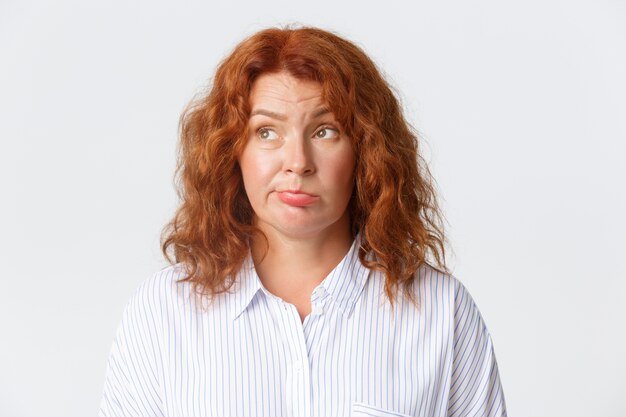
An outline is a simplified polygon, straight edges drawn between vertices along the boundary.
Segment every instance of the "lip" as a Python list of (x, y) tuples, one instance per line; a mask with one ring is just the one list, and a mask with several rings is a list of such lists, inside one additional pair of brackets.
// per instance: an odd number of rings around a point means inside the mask
[(319, 200), (319, 196), (314, 195), (306, 193), (300, 190), (284, 190), (276, 192), (280, 200), (286, 204), (296, 207), (303, 207), (308, 206), (313, 204)]

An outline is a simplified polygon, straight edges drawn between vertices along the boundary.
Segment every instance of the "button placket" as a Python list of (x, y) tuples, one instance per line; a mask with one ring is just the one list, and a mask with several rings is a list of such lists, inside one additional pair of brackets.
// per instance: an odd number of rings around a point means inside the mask
[(289, 339), (296, 346), (292, 346), (292, 352), (296, 355), (292, 360), (292, 386), (293, 414), (299, 416), (310, 417), (311, 413), (311, 387), (309, 363), (307, 348), (300, 316), (295, 306), (290, 306), (289, 311), (289, 327), (293, 334)]

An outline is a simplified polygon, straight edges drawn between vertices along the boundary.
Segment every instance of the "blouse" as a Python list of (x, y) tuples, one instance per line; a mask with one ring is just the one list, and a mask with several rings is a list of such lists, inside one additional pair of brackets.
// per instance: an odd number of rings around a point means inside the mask
[(267, 291), (257, 275), (250, 254), (245, 260), (230, 292), (217, 295), (210, 304), (197, 296), (188, 282), (178, 283), (185, 271), (180, 263), (157, 272), (142, 283), (127, 304), (110, 353), (99, 416), (183, 417), (275, 416), (311, 417), (418, 416), (425, 417), (506, 416), (505, 402), (492, 341), (480, 312), (467, 290), (454, 276), (442, 273), (425, 264), (416, 272), (412, 289), (418, 301), (418, 306), (410, 303), (404, 290), (400, 291), (393, 310), (384, 292), (384, 274), (366, 268), (358, 258), (360, 239), (358, 235), (347, 254), (311, 294), (312, 310), (303, 323), (295, 306)]

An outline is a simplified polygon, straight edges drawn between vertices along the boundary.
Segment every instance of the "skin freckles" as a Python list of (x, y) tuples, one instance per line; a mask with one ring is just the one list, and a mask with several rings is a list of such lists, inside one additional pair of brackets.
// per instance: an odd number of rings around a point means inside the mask
[(251, 115), (248, 126), (248, 140), (239, 159), (245, 189), (256, 216), (256, 224), (264, 233), (280, 240), (295, 240), (344, 236), (349, 230), (349, 219), (346, 209), (352, 193), (355, 157), (350, 140), (342, 134), (341, 129), (323, 100), (321, 86), (315, 82), (298, 80), (285, 72), (260, 75), (253, 85), (250, 96)]

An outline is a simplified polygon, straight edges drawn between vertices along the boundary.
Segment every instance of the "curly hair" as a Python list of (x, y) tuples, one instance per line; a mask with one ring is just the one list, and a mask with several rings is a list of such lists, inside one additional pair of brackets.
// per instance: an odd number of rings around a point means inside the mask
[[(192, 282), (197, 294), (212, 296), (229, 290), (249, 250), (249, 240), (255, 234), (262, 234), (254, 225), (254, 213), (245, 192), (237, 159), (246, 143), (249, 114), (249, 93), (256, 78), (261, 74), (285, 71), (298, 79), (318, 82), (322, 88), (322, 96), (352, 144), (356, 156), (355, 187), (348, 207), (352, 231), (361, 233), (360, 261), (368, 268), (383, 272), (385, 276), (385, 293), (393, 306), (398, 287), (403, 286), (412, 302), (417, 304), (411, 288), (417, 271), (423, 263), (445, 273), (445, 241), (442, 214), (438, 206), (432, 176), (418, 149), (418, 136), (404, 118), (399, 102), (372, 60), (356, 45), (330, 32), (316, 28), (269, 28), (256, 33), (241, 42), (219, 65), (210, 89), (190, 103), (180, 118), (180, 140), (176, 175), (181, 203), (172, 220), (164, 227), (161, 237), (161, 249), (169, 264), (184, 263), (186, 274), (182, 281)], [(173, 260), (169, 252), (173, 247)]]

